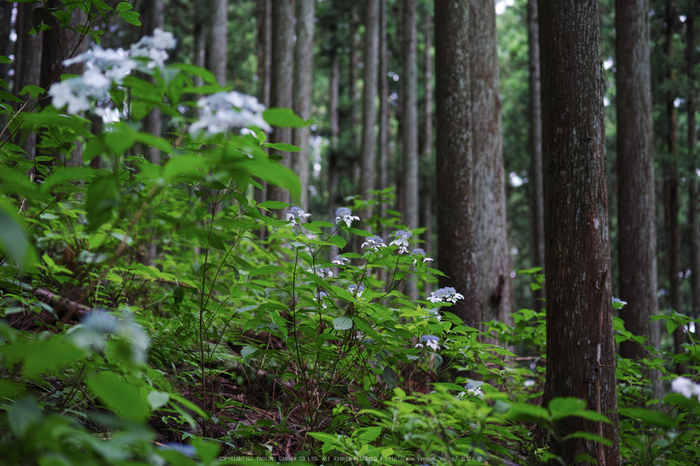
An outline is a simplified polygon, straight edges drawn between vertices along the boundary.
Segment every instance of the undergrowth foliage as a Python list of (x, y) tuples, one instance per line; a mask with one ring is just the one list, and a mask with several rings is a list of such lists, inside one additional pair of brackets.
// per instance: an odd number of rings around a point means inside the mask
[[(416, 239), (423, 230), (405, 231), (397, 213), (364, 219), (368, 230), (358, 228), (361, 213), (393, 198), (391, 190), (373, 193), (378, 202), (353, 198), (331, 218), (317, 218), (295, 206), (273, 201), (256, 204), (250, 193), (262, 180), (299, 194), (298, 178), (264, 150), (296, 151), (294, 145), (266, 143), (273, 128), (309, 125), (287, 109), (265, 109), (253, 98), (220, 87), (209, 71), (186, 64), (166, 64), (168, 50), (177, 45), (167, 32), (158, 31), (125, 51), (94, 49), (70, 61), (89, 64), (86, 73), (51, 85), (52, 102), (15, 112), (6, 103), (2, 110), (8, 122), (0, 150), (0, 312), (0, 457), (13, 464), (254, 464), (283, 459), (304, 464), (468, 464), (560, 460), (530, 444), (535, 423), (559, 440), (557, 422), (568, 415), (603, 423), (619, 413), (595, 413), (577, 399), (555, 399), (546, 407), (538, 406), (545, 379), (545, 314), (523, 309), (514, 315), (514, 327), (491, 321), (481, 330), (467, 327), (448, 309), (463, 297), (452, 288), (435, 288), (439, 274)], [(648, 369), (659, 370), (667, 380), (668, 355), (649, 347), (653, 356), (644, 361), (619, 360), (621, 454), (628, 464), (685, 464), (698, 456), (698, 387), (689, 379), (676, 379), (664, 400), (652, 400)], [(684, 358), (688, 367), (697, 367), (698, 351), (690, 329), (698, 322), (677, 314), (664, 316), (669, 332), (682, 325), (692, 335)], [(67, 6), (84, 9), (88, 15), (120, 14), (126, 21), (139, 22), (125, 2), (113, 10), (100, 0)], [(142, 132), (142, 119), (156, 106), (166, 115), (168, 139)], [(409, 279), (433, 288), (429, 295), (413, 302), (401, 292)], [(26, 160), (22, 142), (36, 135), (41, 155)], [(88, 115), (112, 116), (103, 132), (94, 133)], [(161, 152), (162, 165), (151, 164), (144, 155), (153, 147)], [(618, 341), (634, 338), (617, 320)], [(535, 269), (523, 272), (536, 276), (533, 288), (543, 284)], [(606, 442), (583, 431), (574, 435)], [(3, 99), (17, 99), (3, 90)]]

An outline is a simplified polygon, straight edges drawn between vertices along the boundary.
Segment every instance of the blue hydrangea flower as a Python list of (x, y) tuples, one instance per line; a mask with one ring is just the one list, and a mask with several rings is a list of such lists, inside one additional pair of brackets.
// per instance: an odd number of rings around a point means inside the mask
[(302, 209), (296, 206), (290, 208), (287, 214), (287, 221), (290, 222), (292, 227), (297, 225), (296, 221), (307, 218), (311, 216), (311, 214), (307, 213)]
[(428, 300), (434, 303), (447, 302), (456, 303), (458, 299), (464, 299), (464, 296), (456, 291), (453, 287), (444, 287), (432, 293)]
[(336, 223), (340, 223), (343, 220), (346, 224), (349, 228), (354, 220), (360, 221), (359, 216), (352, 216), (352, 210), (346, 207), (341, 207), (336, 210)]
[(400, 230), (395, 232), (396, 239), (389, 245), (395, 245), (399, 247), (399, 254), (403, 254), (408, 252), (408, 238), (413, 236), (411, 232), (403, 230)]
[(367, 238), (365, 242), (360, 247), (370, 249), (374, 251), (378, 251), (381, 247), (382, 248), (386, 247), (386, 245), (381, 237), (374, 236)]

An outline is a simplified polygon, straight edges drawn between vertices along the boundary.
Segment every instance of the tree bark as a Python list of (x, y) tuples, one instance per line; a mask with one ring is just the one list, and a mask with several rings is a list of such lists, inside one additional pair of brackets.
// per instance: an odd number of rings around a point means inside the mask
[[(668, 153), (663, 165), (663, 192), (666, 236), (668, 243), (668, 268), (670, 287), (670, 304), (672, 309), (679, 313), (683, 313), (680, 287), (681, 283), (679, 207), (678, 178), (677, 117), (674, 103), (675, 95), (670, 85), (666, 94), (666, 105), (667, 127), (666, 139)], [(672, 0), (666, 0), (665, 20), (666, 24), (664, 50), (667, 60), (666, 77), (669, 85), (676, 79), (672, 63), (674, 54), (673, 45), (673, 32), (675, 25), (676, 12)], [(685, 351), (682, 345), (686, 340), (683, 327), (679, 326), (673, 333), (675, 354), (681, 354)], [(678, 362), (675, 369), (677, 374), (682, 374), (688, 371), (684, 363)]]
[(228, 0), (213, 0), (211, 23), (211, 31), (209, 53), (209, 65), (210, 69), (216, 78), (219, 85), (226, 86), (227, 52), (227, 48), (228, 42), (227, 38), (228, 20), (227, 12)]
[[(272, 4), (272, 55), (271, 78), (270, 106), (274, 108), (292, 108), (293, 79), (291, 71), (293, 66), (294, 0), (274, 0)], [(278, 127), (270, 134), (270, 143), (292, 143), (292, 132), (290, 128), (282, 128)], [(269, 184), (267, 199), (291, 203), (290, 193), (286, 190)], [(270, 153), (283, 157), (279, 164), (291, 169), (291, 160), (288, 153), (280, 153), (274, 150)]]
[(549, 452), (562, 457), (566, 464), (574, 463), (577, 455), (587, 454), (600, 465), (612, 466), (620, 463), (618, 446), (615, 343), (612, 322), (612, 284), (608, 225), (603, 94), (598, 0), (539, 0), (539, 13), (541, 33), (542, 106), (545, 219), (545, 262), (548, 273), (546, 290), (547, 314), (547, 375), (543, 399), (544, 406), (557, 397), (575, 397), (585, 401), (588, 408), (608, 416), (612, 423), (592, 422), (579, 417), (561, 419), (557, 425), (559, 439), (581, 430), (610, 439), (611, 447), (581, 438), (574, 438), (562, 443), (550, 438)]
[[(530, 194), (532, 249), (532, 267), (543, 267), (541, 273), (545, 274), (544, 267), (545, 252), (544, 247), (544, 207), (543, 184), (542, 151), (542, 121), (541, 88), (540, 54), (539, 35), (538, 0), (529, 0), (528, 12), (530, 83), (530, 132), (529, 136), (531, 161), (530, 168)], [(540, 312), (544, 307), (544, 289), (533, 291), (533, 309)]]
[[(17, 37), (15, 45), (15, 63), (14, 92), (17, 96), (25, 86), (30, 85), (40, 86), (40, 79), (42, 48), (42, 33), (30, 35), (29, 32), (32, 28), (31, 14), (36, 5), (24, 3), (18, 3), (17, 8), (17, 16), (15, 26)], [(18, 141), (26, 153), (27, 160), (34, 160), (36, 141), (35, 135), (22, 135), (23, 141)], [(27, 103), (25, 109), (31, 109), (35, 102), (29, 95), (19, 97), (25, 99)]]
[(416, 38), (417, 34), (416, 17), (416, 0), (404, 0), (404, 38), (403, 65), (404, 95), (403, 131), (404, 179), (405, 198), (404, 215), (405, 224), (411, 229), (418, 227), (419, 208), (418, 199), (418, 131), (417, 98), (417, 69)]
[[(376, 115), (377, 80), (379, 47), (379, 0), (368, 0), (366, 7), (365, 36), (364, 63), (363, 88), (363, 113), (361, 159), (361, 184), (360, 195), (365, 199), (370, 199), (370, 191), (376, 189), (376, 142), (375, 137)], [(371, 215), (368, 209), (364, 216)]]
[[(388, 59), (387, 50), (387, 35), (386, 0), (380, 0), (380, 33), (379, 38), (380, 46), (378, 79), (379, 101), (378, 147), (379, 165), (379, 189), (384, 190), (389, 186), (388, 175), (388, 140), (390, 135), (388, 121), (389, 114), (388, 101), (387, 63)], [(382, 218), (385, 212), (384, 203), (379, 204), (379, 214)]]
[[(310, 118), (311, 108), (313, 77), (313, 38), (315, 6), (315, 0), (297, 0), (297, 8), (296, 41), (293, 91), (294, 101), (294, 112), (304, 119)], [(299, 200), (299, 206), (306, 211), (308, 210), (309, 160), (309, 150), (308, 152), (310, 128), (307, 126), (293, 130), (293, 144), (304, 150), (295, 154), (292, 163), (293, 170), (299, 177), (301, 185), (301, 196)]]
[(482, 321), (495, 320), (510, 323), (513, 303), (513, 292), (510, 261), (508, 252), (505, 201), (505, 181), (503, 160), (499, 88), (499, 71), (497, 51), (495, 1), (490, 0), (485, 7), (480, 1), (473, 0), (470, 19), (470, 38), (472, 46), (470, 70), (472, 105), (472, 144), (473, 158), (474, 228), (476, 272), (476, 294)]
[[(145, 34), (152, 35), (155, 28), (164, 29), (164, 9), (163, 0), (151, 0), (144, 3), (143, 21)], [(162, 115), (159, 108), (155, 107), (144, 117), (144, 130), (149, 133), (160, 137), (162, 132)], [(160, 165), (160, 159), (161, 157), (160, 150), (152, 146), (147, 146), (147, 158), (152, 164)]]
[[(257, 66), (258, 90), (257, 94), (259, 101), (267, 107), (270, 107), (271, 55), (271, 0), (257, 0), (257, 10), (256, 15), (258, 23), (257, 26), (257, 52), (258, 62)], [(267, 182), (263, 180), (258, 180), (263, 188), (254, 188), (254, 199), (258, 204), (266, 201)]]
[(466, 297), (450, 308), (467, 325), (475, 327), (480, 320), (474, 287), (476, 270), (474, 256), (472, 173), (473, 159), (471, 144), (472, 134), (472, 114), (471, 103), (469, 19), (470, 9), (470, 0), (435, 0), (435, 39), (436, 113), (437, 126), (436, 141), (436, 165), (438, 244), (438, 266), (448, 277), (440, 277), (440, 286), (451, 286)]
[[(695, 31), (695, 15), (697, 10), (693, 8), (687, 16), (686, 24), (687, 58), (687, 70), (690, 87), (687, 103), (688, 119), (688, 154), (691, 161), (696, 161), (696, 154), (697, 138), (696, 119), (698, 92), (696, 81), (697, 77), (694, 68), (697, 62)], [(700, 222), (698, 218), (698, 196), (699, 192), (697, 175), (693, 172), (696, 168), (692, 165), (690, 174), (689, 213), (689, 219), (691, 234), (691, 273), (692, 313), (695, 318), (700, 317)]]
[[(617, 138), (618, 173), (618, 230), (620, 277), (620, 298), (628, 303), (620, 312), (620, 316), (625, 322), (626, 329), (636, 335), (646, 336), (650, 345), (658, 348), (660, 343), (659, 326), (649, 318), (658, 313), (654, 176), (652, 113), (650, 63), (650, 45), (648, 16), (649, 8), (648, 0), (616, 0), (616, 71), (618, 133)], [(623, 357), (640, 360), (649, 356), (643, 346), (631, 341), (621, 342), (620, 352)], [(652, 374), (652, 385), (658, 390), (658, 372)]]
[[(432, 45), (432, 17), (429, 11), (425, 18), (425, 47), (426, 51), (425, 60), (425, 116), (424, 137), (425, 139), (423, 151), (423, 166), (427, 166), (431, 163), (433, 151), (433, 87), (432, 82), (433, 76)], [(422, 238), (424, 242), (423, 247), (428, 257), (432, 257), (433, 207), (432, 203), (433, 193), (434, 179), (427, 171), (421, 178), (422, 189), (421, 190), (420, 200), (423, 206), (422, 226), (426, 228)], [(428, 291), (429, 284), (426, 283), (426, 293), (429, 294)]]

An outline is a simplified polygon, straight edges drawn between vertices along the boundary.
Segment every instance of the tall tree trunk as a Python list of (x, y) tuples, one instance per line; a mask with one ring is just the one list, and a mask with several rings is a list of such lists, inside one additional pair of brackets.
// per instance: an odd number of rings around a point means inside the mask
[(228, 19), (227, 12), (228, 0), (213, 0), (211, 23), (211, 31), (209, 53), (209, 67), (216, 78), (218, 83), (222, 86), (226, 86), (227, 51), (228, 39), (227, 40)]
[[(405, 202), (403, 214), (404, 221), (409, 229), (419, 228), (419, 182), (418, 169), (419, 165), (418, 144), (418, 118), (417, 95), (417, 39), (416, 0), (404, 0), (404, 24), (403, 73), (405, 100), (403, 119), (404, 154), (404, 188)], [(406, 283), (406, 293), (414, 300), (418, 298), (417, 284), (412, 276)]]
[[(538, 0), (529, 0), (528, 11), (530, 82), (530, 131), (529, 136), (531, 161), (530, 166), (530, 194), (532, 249), (532, 266), (544, 268), (545, 253), (544, 248), (544, 206), (542, 156), (542, 117), (541, 94), (540, 52), (539, 37)], [(539, 311), (544, 308), (544, 289), (533, 291), (533, 309)]]
[[(0, 6), (0, 55), (8, 56), (12, 55), (13, 43), (11, 40), (12, 18), (12, 13), (14, 6), (14, 2), (3, 2)], [(0, 64), (0, 78), (5, 80), (9, 85), (10, 79), (9, 72), (11, 68), (10, 64)], [(15, 60), (19, 59), (19, 57), (15, 55)], [(3, 122), (5, 116), (3, 114)]]
[[(164, 21), (163, 0), (151, 0), (144, 3), (143, 22), (145, 27), (143, 32), (149, 35), (153, 34), (154, 29), (164, 29)], [(162, 132), (162, 115), (159, 108), (154, 107), (144, 119), (144, 130), (149, 133), (160, 137)], [(160, 165), (160, 150), (152, 146), (147, 146), (147, 158), (152, 164)]]
[[(396, 166), (395, 178), (397, 202), (396, 209), (399, 212), (405, 212), (405, 181), (404, 172), (405, 168), (404, 129), (404, 118), (406, 98), (406, 83), (405, 76), (399, 76), (398, 87), (398, 96), (395, 117), (397, 125), (396, 139), (395, 144), (396, 149), (395, 154), (398, 154), (395, 166)], [(400, 44), (404, 44), (405, 36), (404, 9), (406, 4), (402, 1), (398, 1), (394, 4), (396, 12), (395, 18), (398, 18), (396, 26), (397, 34), (396, 41)], [(401, 64), (404, 58), (403, 56), (398, 58)]]
[[(672, 87), (675, 77), (673, 66), (673, 33), (675, 25), (676, 12), (672, 0), (667, 0), (665, 13), (666, 33), (664, 49), (668, 65), (667, 64), (666, 76), (669, 86), (666, 97), (667, 133), (667, 144), (668, 154), (663, 165), (663, 173), (664, 177), (663, 190), (666, 235), (668, 243), (668, 268), (670, 287), (670, 300), (671, 308), (678, 313), (682, 313), (682, 306), (680, 286), (681, 282), (679, 274), (681, 274), (678, 178), (677, 119), (674, 103), (675, 97)], [(673, 333), (675, 354), (680, 354), (685, 351), (682, 345), (685, 341), (684, 329), (680, 325)], [(679, 375), (686, 372), (686, 365), (679, 361), (676, 365), (676, 371)]]
[[(293, 64), (294, 6), (294, 0), (274, 0), (272, 4), (272, 55), (270, 107), (292, 108), (293, 78), (291, 72)], [(270, 134), (270, 143), (291, 143), (292, 139), (291, 129), (278, 127)], [(286, 190), (273, 185), (269, 185), (267, 199), (291, 203), (290, 193)], [(278, 153), (282, 158), (280, 164), (291, 169), (291, 160), (288, 153)], [(271, 151), (273, 154), (278, 151)]]
[[(688, 150), (689, 158), (692, 163), (691, 170), (695, 171), (697, 138), (696, 119), (698, 92), (695, 69), (697, 58), (695, 31), (695, 16), (697, 9), (693, 7), (687, 16), (686, 24), (687, 58), (687, 70), (690, 89), (687, 102), (688, 118)], [(700, 317), (700, 220), (698, 216), (698, 176), (691, 171), (690, 176), (689, 211), (689, 220), (691, 232), (691, 273), (692, 313), (694, 318)]]
[(417, 82), (417, 69), (416, 38), (417, 34), (416, 17), (416, 0), (404, 0), (404, 25), (403, 74), (405, 99), (404, 104), (403, 124), (405, 192), (405, 198), (404, 217), (406, 225), (410, 228), (417, 228), (419, 212), (418, 197), (418, 147)]
[[(305, 119), (310, 118), (311, 108), (313, 77), (313, 37), (315, 6), (315, 0), (297, 0), (297, 11), (295, 61), (293, 90), (294, 102), (294, 112)], [(292, 164), (293, 170), (299, 177), (301, 185), (301, 196), (298, 202), (302, 209), (308, 210), (309, 158), (309, 126), (304, 126), (293, 130), (293, 144), (305, 150), (295, 154)]]
[[(363, 88), (363, 114), (361, 160), (361, 185), (360, 194), (365, 199), (370, 199), (370, 191), (376, 189), (376, 143), (375, 138), (377, 83), (379, 44), (379, 0), (368, 0), (366, 7), (365, 36), (364, 63)], [(368, 210), (364, 216), (372, 215)]]
[[(14, 92), (17, 96), (25, 86), (30, 85), (40, 86), (40, 79), (42, 48), (42, 33), (30, 35), (29, 32), (32, 28), (32, 11), (36, 6), (32, 4), (21, 3), (17, 4), (17, 16), (15, 24), (17, 39), (15, 46), (15, 63)], [(22, 141), (18, 141), (26, 153), (26, 159), (34, 160), (36, 140), (35, 134), (21, 135)], [(31, 109), (36, 102), (27, 95), (19, 97), (27, 100), (26, 109)]]
[[(646, 336), (653, 347), (660, 347), (659, 325), (649, 319), (658, 313), (654, 176), (649, 30), (648, 16), (649, 8), (648, 0), (616, 0), (616, 73), (618, 134), (617, 139), (618, 173), (619, 256), (620, 272), (620, 298), (628, 304), (620, 312), (620, 316), (625, 322), (626, 329), (636, 335)], [(649, 356), (642, 345), (629, 341), (620, 343), (620, 352), (623, 357), (641, 360)], [(652, 374), (652, 384), (659, 396), (658, 372)]]
[(503, 160), (499, 88), (499, 71), (497, 51), (495, 1), (489, 0), (487, 5), (473, 0), (470, 19), (470, 38), (472, 46), (470, 72), (472, 103), (472, 142), (473, 160), (474, 226), (476, 273), (476, 296), (483, 321), (496, 320), (506, 323), (510, 322), (513, 303), (513, 293), (510, 263), (507, 244), (507, 231), (505, 201), (505, 181)]
[(543, 399), (544, 406), (557, 397), (574, 397), (584, 400), (588, 408), (608, 416), (612, 423), (592, 422), (579, 417), (561, 419), (557, 425), (559, 439), (582, 430), (611, 440), (610, 447), (582, 438), (569, 439), (561, 444), (550, 438), (550, 452), (562, 457), (566, 464), (574, 463), (577, 455), (587, 454), (600, 465), (612, 466), (620, 463), (617, 426), (616, 365), (612, 317), (612, 285), (607, 203), (605, 136), (598, 0), (539, 0), (539, 12), (541, 36), (542, 102), (545, 221), (545, 262), (548, 273), (546, 292), (547, 314), (547, 375)]
[[(258, 63), (257, 67), (258, 87), (257, 93), (259, 102), (263, 103), (266, 107), (270, 107), (271, 55), (271, 0), (257, 0), (257, 51)], [(258, 204), (264, 202), (266, 198), (267, 182), (263, 180), (258, 180), (263, 188), (254, 188), (254, 199)]]
[[(388, 100), (387, 63), (388, 59), (387, 52), (387, 35), (386, 0), (379, 0), (380, 4), (380, 28), (379, 41), (380, 45), (378, 83), (379, 93), (379, 114), (378, 137), (379, 175), (379, 189), (384, 190), (389, 186), (388, 175), (388, 140), (390, 135), (388, 121), (389, 115)], [(379, 206), (379, 215), (382, 219), (386, 210), (383, 202)], [(379, 235), (384, 232), (378, 232)]]
[(440, 286), (451, 286), (466, 297), (450, 308), (467, 325), (475, 327), (480, 320), (474, 286), (476, 273), (474, 253), (472, 170), (473, 158), (471, 145), (472, 133), (472, 113), (471, 104), (469, 19), (470, 9), (470, 0), (435, 0), (435, 43), (436, 109), (437, 130), (436, 137), (436, 175), (438, 215), (438, 266), (448, 277), (440, 277)]
[[(424, 136), (425, 140), (423, 154), (424, 166), (429, 166), (432, 159), (433, 149), (433, 90), (432, 81), (433, 77), (432, 46), (432, 17), (429, 11), (425, 19), (425, 47), (426, 51), (425, 60), (425, 119)], [(432, 201), (432, 195), (434, 179), (429, 173), (425, 173), (421, 178), (422, 187), (420, 199), (423, 204), (423, 210), (422, 225), (427, 229), (423, 235), (424, 247), (427, 256), (431, 257), (432, 249), (432, 214), (433, 210)], [(428, 290), (428, 284), (426, 284), (426, 293)]]

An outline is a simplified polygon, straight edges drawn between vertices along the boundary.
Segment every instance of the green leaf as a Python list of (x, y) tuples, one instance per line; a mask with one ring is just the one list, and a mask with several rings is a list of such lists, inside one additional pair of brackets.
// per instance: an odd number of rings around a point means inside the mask
[(141, 26), (141, 23), (138, 18), (139, 18), (139, 14), (137, 12), (131, 11), (126, 11), (122, 13), (120, 13), (120, 14), (123, 19), (127, 22), (133, 25), (137, 26)]
[(261, 147), (265, 147), (285, 152), (298, 152), (304, 150), (294, 145), (282, 143), (266, 143)]
[(0, 56), (0, 64), (11, 64), (12, 62), (12, 61), (9, 57), (1, 55)]
[(353, 326), (353, 321), (351, 318), (347, 317), (338, 317), (333, 320), (334, 329), (337, 330), (348, 330), (352, 328)]
[(5, 91), (0, 91), (0, 98), (4, 100), (7, 100), (20, 103), (24, 103), (25, 102), (21, 99)]
[(620, 414), (642, 421), (645, 424), (665, 428), (674, 428), (677, 424), (677, 420), (666, 415), (660, 412), (638, 407), (633, 408), (624, 408), (620, 409)]
[(565, 437), (564, 440), (567, 440), (573, 438), (580, 438), (601, 443), (607, 446), (611, 446), (612, 442), (608, 439), (588, 432), (581, 431), (572, 434)]
[(22, 89), (19, 94), (19, 95), (23, 95), (28, 94), (33, 98), (35, 99), (39, 97), (39, 95), (43, 94), (44, 90), (44, 89), (38, 86), (32, 85), (27, 85), (22, 88)]
[(95, 169), (88, 167), (59, 167), (49, 175), (41, 186), (41, 190), (46, 194), (49, 194), (52, 187), (62, 183), (77, 180), (85, 180), (95, 174)]
[(153, 391), (148, 394), (147, 400), (150, 405), (152, 410), (156, 410), (166, 405), (169, 401), (170, 397), (168, 393), (166, 392)]
[(13, 262), (17, 263), (20, 270), (33, 261), (31, 258), (36, 256), (33, 252), (33, 248), (28, 242), (20, 219), (3, 200), (0, 204), (0, 250), (4, 251)]
[(329, 238), (329, 241), (341, 249), (345, 247), (347, 243), (345, 239), (340, 236), (333, 236)]
[(283, 202), (277, 201), (266, 201), (259, 204), (257, 204), (257, 207), (268, 209), (283, 209), (291, 206), (291, 204)]
[(257, 269), (251, 272), (250, 271), (249, 277), (253, 277), (257, 276), (266, 275), (283, 271), (285, 267), (277, 266), (265, 266)]
[(212, 160), (196, 155), (185, 155), (171, 158), (164, 167), (163, 178), (168, 182), (179, 176), (191, 176), (199, 178), (203, 177), (208, 170), (214, 163)]
[(206, 82), (213, 84), (217, 84), (216, 78), (211, 71), (205, 69), (194, 65), (181, 63), (170, 65), (172, 67), (202, 78)]
[(292, 110), (285, 108), (271, 108), (263, 112), (263, 117), (267, 123), (273, 126), (281, 127), (298, 128), (311, 124), (311, 121), (306, 121), (295, 114)]
[(203, 464), (209, 464), (213, 462), (215, 458), (217, 458), (219, 451), (219, 447), (213, 442), (207, 441), (199, 437), (192, 440), (192, 445), (197, 452)]
[(116, 8), (117, 13), (122, 13), (126, 11), (130, 10), (134, 7), (128, 3), (126, 2), (122, 2), (118, 4)]
[(85, 208), (87, 216), (88, 224), (86, 231), (90, 233), (94, 231), (103, 224), (111, 220), (113, 209), (121, 203), (121, 196), (117, 179), (112, 173), (107, 172), (103, 172), (96, 177), (90, 184), (87, 194), (87, 199), (85, 203)]
[(115, 373), (110, 371), (103, 371), (87, 379), (87, 386), (104, 402), (106, 406), (115, 411), (128, 420), (139, 422), (144, 422), (148, 417), (150, 412), (149, 405), (144, 387), (141, 391), (132, 381), (131, 383), (124, 380)]
[(7, 412), (7, 419), (11, 432), (19, 439), (24, 439), (30, 427), (34, 424), (38, 424), (43, 416), (43, 413), (33, 398), (24, 398), (17, 401), (10, 406)]
[(667, 320), (666, 327), (667, 327), (667, 331), (669, 335), (672, 335), (673, 333), (679, 325), (679, 323), (672, 320)]
[(382, 375), (384, 381), (387, 385), (388, 390), (392, 390), (397, 384), (396, 375), (392, 367), (388, 365), (384, 367)]
[(506, 419), (517, 421), (534, 422), (545, 425), (549, 418), (549, 414), (547, 410), (539, 406), (530, 405), (525, 403), (518, 403), (511, 406), (511, 407), (506, 414)]
[(548, 407), (552, 414), (552, 419), (555, 420), (566, 417), (576, 415), (580, 412), (585, 411), (586, 407), (585, 401), (572, 397), (559, 397), (551, 400)]
[(245, 359), (247, 359), (259, 349), (250, 346), (246, 346), (242, 348), (241, 352), (241, 356)]
[(374, 441), (381, 435), (382, 427), (376, 426), (371, 427), (366, 427), (360, 428), (355, 431), (352, 436), (358, 439), (364, 443), (369, 443)]

